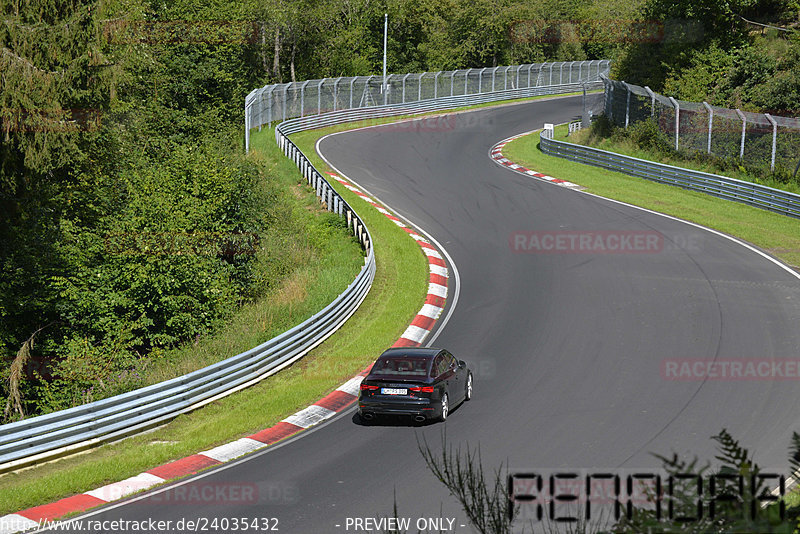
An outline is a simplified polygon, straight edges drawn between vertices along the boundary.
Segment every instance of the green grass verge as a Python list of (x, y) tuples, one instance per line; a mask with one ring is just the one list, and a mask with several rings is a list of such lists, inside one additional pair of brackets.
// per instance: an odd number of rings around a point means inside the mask
[[(361, 307), (339, 331), (295, 365), (260, 383), (189, 414), (183, 415), (157, 430), (116, 443), (95, 448), (88, 454), (77, 455), (0, 476), (0, 515), (53, 501), (135, 475), (148, 469), (266, 428), (315, 401), (361, 370), (399, 337), (424, 302), (427, 285), (427, 262), (418, 245), (388, 219), (347, 191), (342, 194), (358, 211), (368, 226), (373, 237), (378, 266), (373, 287)], [(252, 347), (259, 332), (270, 319), (270, 313), (256, 304), (209, 344), (233, 354)], [(272, 131), (266, 130), (253, 136), (253, 150), (265, 153), (277, 152)], [(296, 183), (301, 179), (294, 166), (281, 164), (272, 171)], [(309, 200), (307, 210), (318, 212), (318, 204), (312, 193), (303, 188), (302, 195)], [(323, 284), (337, 280), (322, 275), (315, 283)], [(303, 146), (303, 151), (313, 152), (313, 147)]]
[[(534, 133), (508, 143), (503, 150), (504, 156), (513, 161), (541, 173), (573, 182), (585, 187), (589, 192), (646, 208), (700, 224), (740, 238), (755, 245), (781, 259), (795, 268), (800, 268), (800, 220), (692, 191), (586, 165), (542, 153), (539, 148), (539, 135)], [(556, 138), (564, 139), (568, 130), (565, 125), (556, 128)]]

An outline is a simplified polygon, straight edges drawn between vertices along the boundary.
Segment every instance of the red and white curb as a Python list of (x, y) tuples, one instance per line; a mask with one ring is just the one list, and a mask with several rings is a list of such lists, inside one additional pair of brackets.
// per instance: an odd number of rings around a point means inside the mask
[(430, 241), (408, 226), (377, 202), (347, 180), (335, 173), (327, 173), (335, 180), (373, 206), (409, 234), (420, 245), (428, 260), (430, 273), (428, 291), (425, 303), (412, 322), (398, 340), (392, 347), (419, 346), (430, 333), (433, 326), (443, 311), (448, 291), (448, 270), (442, 255), (430, 242)]
[(493, 146), (490, 152), (490, 157), (498, 164), (521, 174), (527, 175), (565, 187), (579, 190), (584, 189), (580, 185), (561, 179), (555, 178), (529, 169), (510, 160), (503, 156), (502, 151), (506, 144), (519, 138), (539, 131), (538, 129), (513, 136), (505, 139)]
[[(350, 407), (357, 400), (361, 382), (370, 370), (371, 365), (342, 385), (334, 391), (310, 406), (286, 418), (272, 427), (223, 445), (162, 465), (130, 478), (48, 504), (35, 507), (0, 517), (0, 534), (10, 534), (42, 527), (45, 522), (52, 521), (71, 513), (81, 512), (122, 498), (177, 478), (195, 474), (203, 469), (221, 464), (266, 447), (301, 432), (330, 418)], [(430, 333), (436, 321), (443, 312), (448, 292), (448, 269), (441, 253), (424, 237), (407, 225), (383, 206), (339, 175), (328, 173), (335, 180), (370, 204), (404, 230), (420, 245), (428, 260), (430, 273), (427, 297), (425, 303), (409, 326), (392, 347), (408, 347), (419, 346)]]

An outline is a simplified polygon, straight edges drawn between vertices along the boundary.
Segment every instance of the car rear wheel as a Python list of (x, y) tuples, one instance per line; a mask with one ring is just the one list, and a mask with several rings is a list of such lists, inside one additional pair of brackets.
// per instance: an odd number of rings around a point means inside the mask
[(473, 378), (471, 373), (469, 373), (467, 378), (465, 392), (465, 401), (467, 401), (471, 400), (473, 392)]
[(442, 410), (440, 418), (440, 421), (445, 421), (447, 418), (449, 410), (449, 404), (448, 395), (445, 393), (442, 398)]

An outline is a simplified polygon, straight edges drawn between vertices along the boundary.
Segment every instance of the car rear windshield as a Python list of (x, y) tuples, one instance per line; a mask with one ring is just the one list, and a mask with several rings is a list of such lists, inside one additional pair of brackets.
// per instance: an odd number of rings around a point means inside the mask
[(428, 369), (430, 361), (428, 358), (399, 356), (401, 357), (393, 357), (379, 358), (373, 367), (371, 374), (376, 375), (395, 378), (426, 378), (428, 375)]

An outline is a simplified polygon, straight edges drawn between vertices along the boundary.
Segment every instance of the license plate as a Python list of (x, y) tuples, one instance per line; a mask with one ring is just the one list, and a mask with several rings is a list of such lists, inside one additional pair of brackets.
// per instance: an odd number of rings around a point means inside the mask
[(381, 393), (385, 395), (406, 395), (408, 391), (407, 389), (403, 388), (381, 388)]

